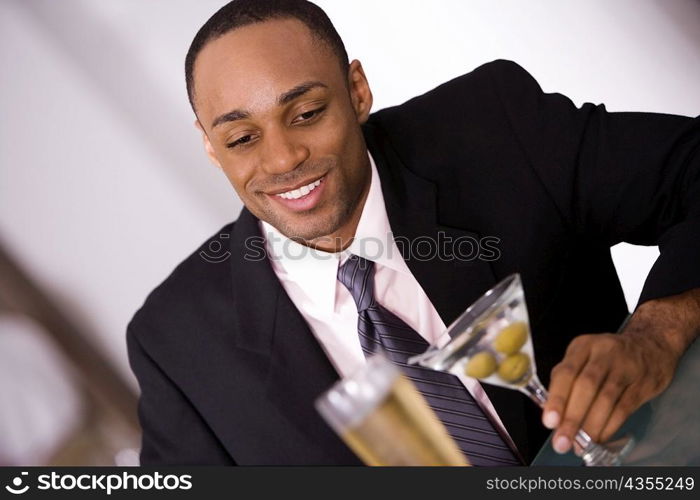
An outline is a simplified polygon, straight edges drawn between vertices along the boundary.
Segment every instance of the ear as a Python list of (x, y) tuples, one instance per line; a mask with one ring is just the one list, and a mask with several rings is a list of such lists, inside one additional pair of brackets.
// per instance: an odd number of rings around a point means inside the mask
[(373, 101), (373, 97), (368, 82), (361, 64), (359, 60), (354, 60), (349, 64), (348, 75), (348, 86), (353, 107), (359, 123), (362, 124), (366, 122), (369, 116)]
[(222, 169), (222, 166), (220, 162), (217, 157), (213, 147), (207, 135), (200, 122), (196, 119), (194, 122), (195, 127), (202, 133), (203, 142), (206, 153), (209, 159), (217, 168)]

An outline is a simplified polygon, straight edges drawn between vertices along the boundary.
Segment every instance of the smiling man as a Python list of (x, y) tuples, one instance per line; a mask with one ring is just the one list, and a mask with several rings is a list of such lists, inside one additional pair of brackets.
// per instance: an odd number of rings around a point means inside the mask
[(334, 52), (330, 44), (312, 33), (307, 26), (297, 19), (272, 19), (268, 22), (245, 25), (205, 44), (198, 54), (192, 53), (189, 93), (209, 158), (223, 170), (248, 210), (259, 219), (267, 222), (289, 237), (305, 241), (310, 245), (333, 251), (353, 237), (369, 187), (370, 169), (360, 125), (367, 120), (372, 102), (371, 94), (360, 63), (356, 61), (348, 68), (346, 55)]
[[(560, 94), (543, 94), (535, 80), (514, 62), (491, 62), (404, 104), (371, 114), (372, 93), (359, 60), (349, 62), (342, 42), (326, 15), (316, 5), (300, 0), (236, 0), (223, 7), (198, 31), (186, 58), (186, 85), (207, 155), (225, 174), (245, 206), (238, 219), (209, 239), (154, 290), (132, 320), (127, 333), (130, 361), (141, 387), (139, 415), (143, 429), (142, 464), (358, 464), (352, 454), (316, 413), (312, 402), (341, 376), (351, 374), (381, 345), (399, 365), (411, 354), (447, 340), (443, 330), (478, 296), (510, 273), (521, 272), (527, 296), (538, 368), (552, 395), (544, 413), (519, 393), (472, 382), (464, 386), (454, 378), (432, 378), (419, 368), (406, 369), (463, 451), (475, 465), (529, 464), (553, 427), (557, 451), (568, 451), (577, 428), (583, 427), (595, 440), (607, 441), (631, 413), (670, 384), (678, 361), (700, 330), (700, 137), (698, 121), (679, 116), (609, 112), (590, 103), (578, 108)], [(661, 245), (661, 254), (648, 278), (637, 309), (622, 333), (613, 334), (628, 313), (608, 247), (621, 241)], [(228, 245), (229, 259), (212, 262), (205, 250), (219, 240)]]

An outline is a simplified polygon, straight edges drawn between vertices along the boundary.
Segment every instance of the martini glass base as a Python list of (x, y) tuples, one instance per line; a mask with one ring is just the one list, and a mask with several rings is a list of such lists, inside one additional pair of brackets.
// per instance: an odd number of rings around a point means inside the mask
[[(581, 448), (581, 457), (586, 466), (615, 466), (620, 465), (623, 458), (634, 446), (635, 442), (634, 438), (630, 436), (625, 436), (617, 440), (606, 443), (604, 445), (594, 442), (588, 434), (583, 429), (579, 429), (575, 437), (576, 444)], [(522, 392), (528, 396), (543, 409), (548, 397), (548, 393), (535, 374), (530, 379), (527, 384), (517, 388)]]

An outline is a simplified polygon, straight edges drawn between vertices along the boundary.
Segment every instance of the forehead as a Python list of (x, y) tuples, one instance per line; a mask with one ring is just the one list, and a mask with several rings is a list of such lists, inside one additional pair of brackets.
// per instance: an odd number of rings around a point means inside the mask
[(278, 95), (305, 81), (322, 81), (330, 87), (342, 82), (341, 72), (335, 55), (326, 44), (317, 40), (303, 23), (295, 19), (267, 21), (238, 28), (207, 44), (197, 58), (194, 68), (194, 80), (195, 100), (198, 113), (203, 120), (218, 113), (235, 109), (243, 109), (255, 112), (271, 105)]

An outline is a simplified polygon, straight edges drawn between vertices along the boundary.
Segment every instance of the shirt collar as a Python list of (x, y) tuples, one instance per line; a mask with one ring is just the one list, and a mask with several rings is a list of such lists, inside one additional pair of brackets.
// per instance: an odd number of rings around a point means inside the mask
[(344, 262), (350, 254), (355, 254), (404, 274), (411, 274), (394, 241), (386, 210), (379, 177), (373, 158), (368, 151), (371, 168), (371, 180), (368, 194), (364, 204), (354, 239), (350, 246), (342, 252), (331, 253), (313, 249), (300, 244), (288, 238), (267, 222), (260, 221), (260, 228), (264, 236), (267, 253), (274, 271), (280, 279), (293, 282), (300, 288), (311, 302), (329, 311), (333, 311), (335, 307), (335, 295), (338, 266)]
[(373, 158), (368, 151), (371, 167), (371, 182), (368, 195), (357, 227), (354, 240), (345, 251), (346, 257), (351, 253), (373, 261), (377, 264), (388, 267), (398, 272), (410, 275), (409, 270), (393, 239), (393, 235), (387, 215), (379, 176)]

